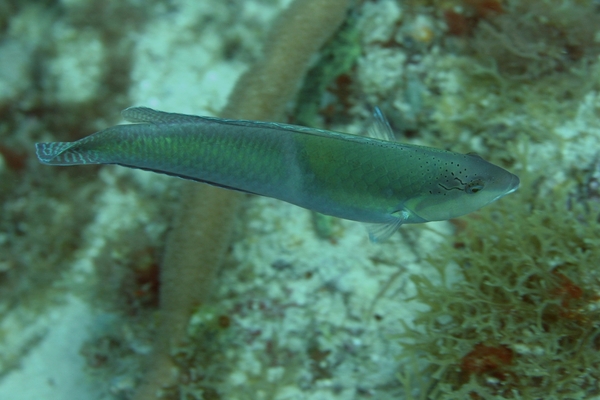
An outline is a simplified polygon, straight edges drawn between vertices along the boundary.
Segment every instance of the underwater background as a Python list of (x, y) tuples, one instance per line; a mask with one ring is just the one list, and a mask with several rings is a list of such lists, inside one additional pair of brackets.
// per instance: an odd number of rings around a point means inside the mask
[[(251, 400), (408, 399), (592, 399), (600, 397), (600, 94), (600, 2), (589, 0), (314, 0), (26, 1), (6, 0), (0, 6), (0, 399), (247, 399)], [(477, 212), (456, 220), (404, 226), (384, 244), (371, 243), (362, 224), (318, 215), (274, 199), (236, 194), (156, 174), (115, 166), (47, 167), (35, 159), (34, 142), (75, 140), (121, 122), (120, 110), (135, 105), (181, 113), (286, 122), (362, 135), (375, 105), (383, 109), (399, 141), (478, 155), (520, 176), (521, 189)]]

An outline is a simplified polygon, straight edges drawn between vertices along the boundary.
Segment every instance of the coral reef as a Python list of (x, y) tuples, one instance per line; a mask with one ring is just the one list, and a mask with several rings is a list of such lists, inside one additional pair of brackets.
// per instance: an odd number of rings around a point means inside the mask
[[(57, 2), (6, 2), (0, 5), (0, 197), (3, 208), (0, 239), (0, 397), (12, 398), (16, 387), (24, 400), (43, 398), (133, 398), (144, 374), (161, 376), (137, 394), (192, 399), (328, 399), (463, 398), (574, 397), (595, 394), (596, 357), (595, 333), (597, 279), (594, 268), (583, 268), (597, 257), (598, 148), (600, 144), (597, 25), (598, 13), (592, 2), (559, 0), (384, 0), (355, 2), (349, 20), (322, 52), (316, 50), (343, 17), (342, 2), (325, 2), (336, 9), (336, 23), (313, 19), (330, 15), (311, 10), (307, 19), (284, 16), (278, 28), (290, 35), (277, 42), (267, 37), (267, 27), (287, 2), (278, 0), (189, 1), (100, 3), (84, 0)], [(349, 221), (318, 222), (323, 240), (316, 235), (309, 213), (268, 198), (247, 198), (236, 208), (218, 192), (152, 174), (115, 167), (47, 168), (37, 164), (31, 153), (33, 141), (75, 139), (117, 122), (118, 110), (132, 104), (179, 112), (246, 118), (297, 121), (352, 133), (361, 133), (374, 105), (380, 106), (403, 141), (479, 154), (520, 174), (524, 184), (518, 192), (466, 220), (405, 227), (386, 244), (371, 246), (362, 227)], [(177, 213), (189, 228), (176, 230), (165, 247), (170, 218)], [(292, 98), (307, 67), (315, 67), (301, 85), (306, 97)], [(255, 65), (237, 85), (227, 105), (227, 95), (250, 62)], [(573, 369), (561, 370), (555, 360), (562, 360)], [(193, 210), (181, 212), (187, 198)], [(415, 380), (413, 371), (431, 374)], [(158, 274), (161, 263), (172, 266)], [(147, 367), (158, 359), (154, 373)], [(291, 51), (300, 39), (307, 43)]]

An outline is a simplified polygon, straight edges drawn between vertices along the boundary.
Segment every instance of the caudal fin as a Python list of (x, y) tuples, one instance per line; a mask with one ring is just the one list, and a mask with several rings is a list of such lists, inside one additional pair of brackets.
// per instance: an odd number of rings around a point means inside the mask
[(79, 151), (77, 148), (77, 142), (51, 142), (47, 143), (35, 143), (36, 155), (41, 163), (52, 165), (73, 165), (97, 163), (92, 154), (86, 151)]

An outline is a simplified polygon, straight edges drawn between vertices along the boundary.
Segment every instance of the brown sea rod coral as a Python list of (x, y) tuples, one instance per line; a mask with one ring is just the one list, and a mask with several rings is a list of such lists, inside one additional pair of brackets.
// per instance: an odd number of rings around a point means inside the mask
[[(189, 318), (196, 308), (209, 302), (215, 273), (221, 266), (222, 259), (230, 241), (230, 233), (236, 210), (243, 197), (237, 193), (205, 185), (186, 183), (183, 191), (180, 209), (167, 245), (165, 257), (161, 270), (160, 319), (154, 354), (150, 357), (149, 370), (135, 397), (140, 400), (157, 398), (163, 388), (178, 385), (179, 372), (171, 356), (172, 349), (184, 343)], [(349, 0), (296, 0), (280, 16), (269, 36), (262, 61), (253, 66), (239, 81), (233, 91), (226, 109), (221, 113), (222, 117), (277, 121), (281, 119), (284, 105), (291, 99), (297, 88), (297, 83), (304, 75), (311, 57), (340, 25), (346, 16)]]

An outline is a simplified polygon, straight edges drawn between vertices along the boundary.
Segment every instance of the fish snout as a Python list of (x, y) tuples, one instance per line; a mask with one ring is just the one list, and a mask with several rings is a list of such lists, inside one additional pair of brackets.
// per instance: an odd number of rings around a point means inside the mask
[(511, 176), (509, 180), (507, 188), (506, 193), (507, 194), (511, 193), (517, 190), (520, 184), (520, 180), (517, 175), (511, 174)]

